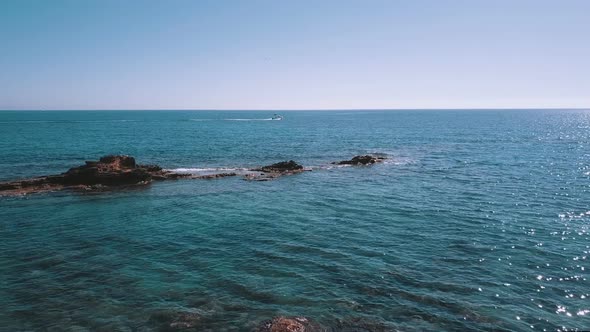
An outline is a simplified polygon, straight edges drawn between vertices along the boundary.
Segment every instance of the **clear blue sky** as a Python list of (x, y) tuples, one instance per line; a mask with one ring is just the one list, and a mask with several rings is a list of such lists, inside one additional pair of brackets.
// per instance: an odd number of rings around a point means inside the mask
[(1, 0), (0, 5), (0, 109), (256, 109), (423, 108), (590, 107), (590, 0), (469, 0), (459, 1), (431, 0), (286, 1), (110, 0)]

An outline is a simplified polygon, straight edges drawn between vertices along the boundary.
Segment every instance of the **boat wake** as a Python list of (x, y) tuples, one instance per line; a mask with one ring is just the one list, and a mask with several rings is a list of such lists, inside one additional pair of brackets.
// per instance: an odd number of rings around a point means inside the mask
[(276, 119), (270, 118), (237, 118), (233, 119), (222, 119), (225, 121), (273, 121)]
[(225, 119), (188, 119), (191, 121), (195, 121), (199, 122), (206, 121), (276, 121), (279, 119), (267, 118), (227, 118)]

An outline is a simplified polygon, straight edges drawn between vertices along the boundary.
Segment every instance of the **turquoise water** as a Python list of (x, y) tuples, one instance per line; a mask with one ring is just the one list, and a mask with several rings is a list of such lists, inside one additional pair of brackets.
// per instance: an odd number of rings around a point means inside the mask
[(265, 121), (273, 112), (0, 112), (0, 180), (62, 172), (75, 165), (112, 153), (134, 155), (140, 163), (156, 163), (170, 169), (234, 168), (256, 166), (293, 159), (307, 166), (318, 166), (364, 153), (385, 153), (389, 162), (368, 168), (349, 167), (320, 169), (267, 182), (250, 182), (235, 178), (163, 182), (141, 189), (101, 194), (54, 193), (0, 199), (0, 330), (148, 331), (162, 328), (154, 317), (166, 311), (193, 312), (201, 315), (198, 331), (248, 331), (262, 321), (277, 315), (305, 315), (336, 331), (509, 330), (528, 331), (590, 329), (589, 235), (590, 215), (590, 112), (578, 110), (450, 111), (370, 111), (284, 112), (284, 121)]

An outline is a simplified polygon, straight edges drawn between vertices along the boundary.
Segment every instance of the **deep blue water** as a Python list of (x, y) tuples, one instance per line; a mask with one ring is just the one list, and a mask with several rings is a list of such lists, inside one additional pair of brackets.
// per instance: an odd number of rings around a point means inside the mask
[(386, 153), (391, 159), (374, 167), (320, 169), (267, 182), (251, 182), (236, 178), (163, 182), (141, 189), (100, 194), (56, 193), (0, 198), (0, 330), (104, 331), (151, 331), (161, 327), (150, 318), (164, 311), (195, 312), (202, 316), (198, 331), (248, 331), (262, 321), (277, 315), (305, 315), (330, 328), (362, 326), (371, 331), (515, 330), (524, 331), (590, 329), (589, 235), (590, 215), (590, 111), (574, 110), (452, 111), (364, 111), (286, 112), (284, 121), (239, 121), (234, 119), (266, 119), (273, 112), (0, 112), (0, 180), (56, 173), (106, 154), (130, 154), (141, 163), (155, 163), (167, 168), (252, 167), (290, 159), (312, 167), (366, 153)]

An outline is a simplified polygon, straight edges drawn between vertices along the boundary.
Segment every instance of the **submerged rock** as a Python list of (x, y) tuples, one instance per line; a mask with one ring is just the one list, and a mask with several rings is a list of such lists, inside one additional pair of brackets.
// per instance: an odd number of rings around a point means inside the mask
[(246, 180), (253, 181), (269, 181), (276, 178), (281, 176), (283, 174), (277, 173), (249, 173), (244, 175), (244, 179)]
[(194, 176), (191, 178), (206, 179), (215, 179), (219, 178), (228, 177), (237, 176), (238, 174), (234, 172), (230, 172), (232, 173), (217, 173), (213, 174), (201, 175)]
[(177, 312), (179, 311), (169, 311), (165, 310), (152, 314), (149, 320), (151, 324), (156, 326), (159, 331), (172, 331), (195, 330), (197, 329), (202, 318), (198, 313), (185, 311)]
[(338, 320), (332, 330), (340, 332), (392, 332), (395, 330), (392, 328), (387, 326), (382, 322), (378, 321), (370, 320), (366, 318), (356, 317), (351, 317), (347, 318)]
[(323, 332), (327, 330), (322, 327), (318, 324), (312, 321), (305, 317), (295, 316), (297, 317), (290, 317), (280, 316), (266, 321), (262, 322), (256, 331), (259, 332)]
[(384, 160), (388, 158), (370, 155), (359, 155), (361, 156), (356, 156), (349, 160), (346, 160), (337, 162), (333, 162), (332, 164), (341, 165), (366, 165), (373, 164), (384, 161)]

